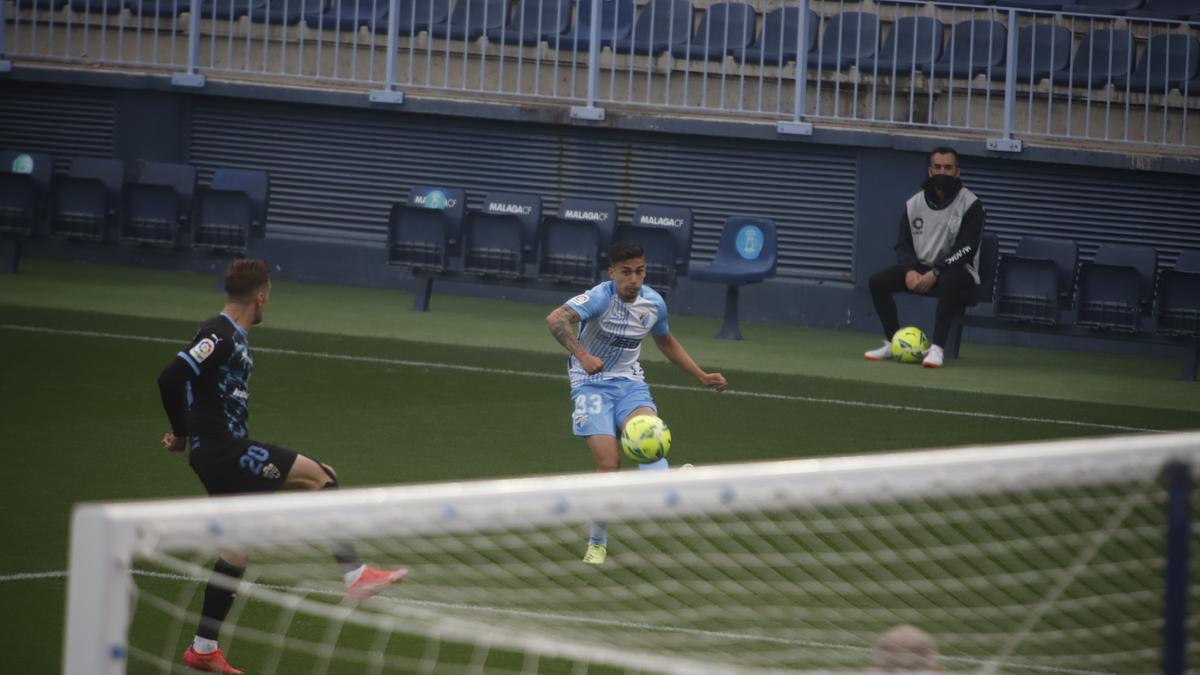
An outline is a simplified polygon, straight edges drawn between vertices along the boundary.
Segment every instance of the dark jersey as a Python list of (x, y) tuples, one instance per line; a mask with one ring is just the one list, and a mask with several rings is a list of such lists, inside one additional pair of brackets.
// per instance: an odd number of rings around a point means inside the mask
[[(246, 331), (223, 313), (203, 322), (187, 347), (177, 355), (177, 360), (168, 366), (160, 378), (163, 401), (175, 435), (191, 437), (193, 448), (204, 442), (220, 442), (247, 437), (248, 404), (250, 392), (248, 384), (253, 368)], [(178, 381), (172, 373), (181, 373), (185, 379), (182, 401), (178, 400), (178, 388), (171, 385)]]

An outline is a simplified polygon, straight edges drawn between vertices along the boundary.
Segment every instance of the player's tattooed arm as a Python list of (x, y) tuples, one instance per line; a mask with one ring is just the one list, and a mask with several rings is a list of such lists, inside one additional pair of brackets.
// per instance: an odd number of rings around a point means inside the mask
[(587, 352), (579, 341), (575, 333), (574, 324), (581, 320), (578, 314), (570, 307), (564, 304), (551, 312), (545, 319), (550, 332), (561, 345), (574, 355)]
[(603, 369), (603, 361), (589, 353), (579, 341), (575, 333), (574, 324), (579, 322), (581, 318), (575, 310), (567, 305), (562, 305), (550, 313), (546, 318), (548, 328), (557, 341), (577, 359), (580, 365), (587, 373), (592, 374), (596, 373)]

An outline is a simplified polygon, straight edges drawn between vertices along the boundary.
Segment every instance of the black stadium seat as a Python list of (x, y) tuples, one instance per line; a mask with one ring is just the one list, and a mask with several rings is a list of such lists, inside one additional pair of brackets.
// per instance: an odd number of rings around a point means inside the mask
[(125, 240), (171, 247), (180, 244), (180, 232), (188, 227), (196, 186), (196, 172), (190, 165), (158, 162), (145, 162), (140, 166), (138, 178), (128, 184), (125, 191), (125, 207), (122, 211), (120, 237)]
[[(734, 50), (734, 57), (742, 63), (780, 66), (797, 60), (798, 35), (800, 14), (798, 7), (782, 7), (770, 11), (764, 16), (762, 29), (758, 38), (750, 47)], [(809, 9), (806, 15), (805, 38), (802, 49), (806, 59), (817, 45), (820, 18), (813, 10)]]
[(72, 162), (68, 175), (57, 180), (50, 212), (50, 232), (54, 235), (96, 241), (108, 240), (117, 226), (125, 179), (123, 161), (113, 159), (75, 158)]
[(1103, 88), (1116, 77), (1127, 75), (1132, 67), (1134, 52), (1134, 37), (1128, 29), (1109, 29), (1092, 30), (1084, 37), (1075, 51), (1070, 68), (1052, 75), (1052, 80), (1055, 84), (1091, 88)]
[(269, 177), (266, 171), (258, 170), (221, 168), (215, 171), (209, 187), (201, 192), (198, 201), (197, 214), (193, 229), (192, 243), (198, 248), (244, 253), (248, 249), (250, 238), (264, 236), (269, 195)]
[(523, 277), (526, 264), (535, 261), (538, 230), (542, 215), (542, 202), (539, 196), (530, 194), (495, 192), (486, 196), (480, 210), (469, 212), (464, 227), (464, 273), (513, 279)]
[(1132, 17), (1152, 18), (1159, 19), (1186, 19), (1191, 16), (1200, 14), (1200, 0), (1146, 0), (1140, 8), (1127, 11), (1125, 16)]
[(609, 201), (568, 198), (561, 203), (558, 216), (548, 216), (543, 219), (538, 259), (538, 278), (545, 281), (578, 285), (592, 284), (596, 281), (605, 249), (612, 240), (617, 216), (616, 203)]
[(1156, 330), (1161, 333), (1196, 338), (1200, 338), (1200, 250), (1183, 251), (1177, 260), (1173, 269), (1163, 270), (1159, 278), (1157, 294)]
[(996, 316), (1002, 319), (1050, 325), (1058, 325), (1060, 310), (1069, 307), (1077, 258), (1077, 244), (1072, 240), (1025, 236), (1021, 238), (1014, 255), (1006, 256), (1000, 261), (995, 306)]
[(1161, 94), (1173, 89), (1183, 89), (1186, 82), (1196, 76), (1200, 68), (1200, 41), (1188, 34), (1161, 33), (1150, 37), (1133, 73), (1128, 76), (1119, 76), (1112, 78), (1115, 89), (1136, 92)]
[(572, 0), (521, 0), (512, 21), (506, 28), (500, 29), (494, 28), (487, 31), (489, 41), (498, 44), (518, 44), (530, 46), (545, 42), (557, 48), (556, 41), (569, 29), (572, 12)]
[(693, 217), (691, 208), (644, 204), (637, 207), (630, 224), (618, 227), (615, 239), (637, 241), (645, 248), (647, 266), (646, 283), (657, 290), (674, 289), (678, 277), (687, 275), (691, 244)]
[(305, 16), (305, 23), (309, 28), (328, 30), (355, 31), (364, 26), (371, 30), (386, 32), (388, 25), (389, 0), (332, 0), (332, 4), (320, 15), (312, 14)]
[(53, 158), (48, 154), (19, 151), (0, 151), (0, 236), (12, 239), (23, 239), (40, 233), (40, 225), (43, 221), (47, 209), (53, 172)]
[(857, 65), (876, 55), (879, 43), (880, 20), (876, 14), (860, 12), (845, 12), (826, 21), (819, 49), (808, 55), (808, 63), (810, 67), (825, 70), (844, 70)]
[(448, 266), (448, 258), (459, 250), (467, 197), (462, 189), (422, 186), (411, 188), (406, 203), (393, 205), (389, 221), (388, 240), (388, 264), (401, 265), (429, 272), (445, 272)]
[[(1019, 28), (1014, 75), (1016, 84), (1034, 84), (1064, 71), (1069, 65), (1073, 40), (1070, 32), (1066, 27), (1043, 23), (1037, 23)], [(989, 67), (988, 74), (992, 80), (1003, 81), (1007, 74), (1007, 68), (1003, 65)]]
[[(600, 10), (598, 39), (601, 47), (612, 46), (616, 41), (627, 38), (631, 34), (634, 17), (634, 0), (600, 0)], [(559, 49), (586, 52), (590, 49), (590, 34), (593, 21), (592, 13), (592, 1), (582, 0), (577, 3), (577, 19), (573, 30), (562, 36), (558, 44)]]
[(897, 19), (879, 51), (878, 57), (865, 59), (858, 67), (864, 72), (887, 76), (909, 76), (918, 70), (930, 66), (942, 56), (943, 49), (942, 38), (945, 28), (943, 23), (931, 17), (908, 16)]
[(1007, 30), (1003, 24), (997, 21), (985, 20), (969, 20), (955, 24), (952, 28), (944, 51), (940, 58), (931, 65), (922, 67), (922, 71), (932, 77), (949, 77), (969, 79), (974, 77), (1004, 63), (1007, 47)]
[(1155, 249), (1149, 246), (1105, 244), (1101, 246), (1093, 260), (1080, 265), (1077, 293), (1078, 324), (1099, 329), (1136, 332), (1140, 329), (1140, 316), (1150, 310), (1157, 256)]
[(671, 48), (671, 53), (678, 58), (713, 60), (721, 60), (733, 54), (734, 50), (746, 48), (754, 41), (757, 14), (751, 5), (740, 2), (722, 2), (708, 7), (689, 44), (677, 44)]
[(430, 37), (436, 38), (474, 41), (490, 31), (504, 30), (508, 26), (509, 16), (509, 0), (458, 0), (446, 23), (429, 27)]
[(659, 55), (687, 43), (691, 35), (693, 19), (693, 7), (690, 0), (650, 0), (639, 15), (630, 38), (618, 40), (614, 46), (614, 51), (623, 54)]

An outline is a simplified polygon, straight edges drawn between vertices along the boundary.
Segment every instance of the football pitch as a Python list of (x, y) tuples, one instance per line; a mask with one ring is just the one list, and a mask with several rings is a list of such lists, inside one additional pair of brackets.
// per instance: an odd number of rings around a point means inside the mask
[[(343, 487), (588, 471), (592, 461), (582, 442), (572, 436), (564, 353), (547, 332), (542, 319), (553, 305), (435, 295), (431, 313), (411, 313), (409, 293), (281, 282), (276, 282), (265, 323), (249, 336), (255, 360), (250, 425), (252, 437), (296, 449), (336, 466)], [(166, 453), (157, 442), (167, 428), (155, 383), (158, 372), (190, 337), (197, 323), (221, 309), (216, 276), (31, 260), (17, 276), (0, 276), (0, 352), (6, 356), (0, 378), (0, 435), (8, 480), (1, 499), (6, 544), (0, 560), (0, 604), (6, 611), (0, 638), (6, 673), (54, 673), (60, 666), (69, 514), (75, 502), (199, 496), (201, 489), (183, 457)], [(1197, 428), (1200, 410), (1199, 385), (1173, 380), (1178, 365), (1171, 359), (965, 344), (962, 358), (941, 371), (861, 360), (861, 351), (878, 340), (874, 334), (746, 323), (742, 343), (713, 340), (718, 318), (671, 316), (672, 330), (701, 366), (727, 375), (730, 390), (720, 395), (701, 389), (646, 344), (643, 362), (661, 414), (673, 430), (672, 462), (696, 465)]]

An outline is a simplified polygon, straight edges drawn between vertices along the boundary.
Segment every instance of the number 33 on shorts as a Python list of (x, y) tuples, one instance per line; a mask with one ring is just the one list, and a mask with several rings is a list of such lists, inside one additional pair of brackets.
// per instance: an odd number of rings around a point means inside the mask
[(584, 427), (588, 422), (590, 417), (600, 415), (605, 411), (605, 400), (601, 395), (595, 394), (580, 394), (574, 397), (574, 401), (575, 405), (573, 415), (573, 420), (576, 427)]

